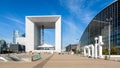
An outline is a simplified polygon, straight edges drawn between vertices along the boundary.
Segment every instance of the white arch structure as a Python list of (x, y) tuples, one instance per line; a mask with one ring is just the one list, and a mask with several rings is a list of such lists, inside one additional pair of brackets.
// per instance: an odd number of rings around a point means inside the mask
[(102, 40), (102, 36), (97, 37), (99, 38), (95, 37), (95, 47), (93, 44), (85, 46), (84, 47), (84, 56), (88, 56), (89, 57), (90, 56), (94, 58), (99, 58), (97, 57), (102, 58), (103, 58), (102, 53), (102, 47), (103, 43)]
[[(37, 50), (37, 48), (40, 44), (41, 45), (41, 34), (40, 30), (43, 29), (55, 29), (55, 52), (61, 52), (61, 16), (59, 15), (51, 15), (49, 16), (26, 16), (26, 36), (25, 40), (26, 40), (25, 44), (26, 46), (26, 50), (27, 52)], [(44, 33), (43, 36), (42, 38), (44, 37)], [(42, 41), (44, 41), (44, 40), (43, 38)]]

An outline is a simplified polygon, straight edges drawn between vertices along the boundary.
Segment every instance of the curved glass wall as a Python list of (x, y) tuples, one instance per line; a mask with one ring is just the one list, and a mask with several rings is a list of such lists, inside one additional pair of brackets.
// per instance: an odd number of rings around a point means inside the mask
[(94, 44), (95, 40), (94, 42), (94, 38), (100, 36), (100, 35), (103, 36), (104, 47), (107, 48), (108, 46), (108, 37), (109, 39), (108, 34), (108, 22), (106, 22), (106, 19), (112, 17), (111, 26), (111, 33), (110, 31), (111, 35), (111, 40), (110, 38), (111, 45), (115, 45), (116, 47), (120, 47), (120, 0), (118, 1), (117, 1), (108, 6), (96, 15), (87, 27), (84, 32), (80, 39), (80, 42), (81, 46), (89, 45), (90, 44)]

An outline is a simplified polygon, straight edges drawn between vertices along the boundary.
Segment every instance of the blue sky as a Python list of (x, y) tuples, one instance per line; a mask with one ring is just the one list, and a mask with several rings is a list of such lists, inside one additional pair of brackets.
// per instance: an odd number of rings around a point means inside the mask
[[(64, 47), (68, 45), (69, 44), (73, 43), (73, 44), (78, 42), (77, 38), (78, 39), (80, 39), (81, 36), (87, 26), (94, 16), (104, 8), (111, 3), (115, 1), (113, 0), (1, 0), (0, 3), (0, 37), (8, 42), (12, 42), (13, 32), (13, 30), (18, 30), (21, 34), (25, 33), (25, 16), (35, 15), (39, 16), (40, 15), (61, 15), (62, 17), (62, 46)], [(54, 30), (45, 30), (45, 43), (46, 43), (54, 45)]]

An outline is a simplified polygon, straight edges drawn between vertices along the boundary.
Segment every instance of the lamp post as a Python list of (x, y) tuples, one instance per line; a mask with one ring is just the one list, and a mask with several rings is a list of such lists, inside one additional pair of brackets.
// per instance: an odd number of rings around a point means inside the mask
[(80, 44), (79, 39), (75, 39), (78, 41), (77, 44), (77, 50), (79, 53), (80, 49)]
[(1, 38), (0, 40), (0, 55), (1, 53)]
[(112, 18), (110, 17), (111, 18), (106, 18), (107, 23), (108, 21), (109, 27), (109, 34), (108, 32), (109, 36), (108, 34), (109, 38), (108, 40), (109, 44), (108, 42), (109, 48), (108, 46), (109, 57), (109, 61), (110, 59), (110, 54), (111, 56), (110, 52), (111, 53), (110, 41), (110, 37), (111, 33), (110, 35), (111, 31), (110, 33), (111, 29), (111, 24)]
[(0, 45), (0, 53), (1, 55), (2, 48), (1, 47), (1, 43)]

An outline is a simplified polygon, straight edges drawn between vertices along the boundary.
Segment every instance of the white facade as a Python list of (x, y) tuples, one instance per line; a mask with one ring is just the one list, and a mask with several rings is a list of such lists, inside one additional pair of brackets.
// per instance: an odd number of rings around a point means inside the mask
[(14, 44), (18, 44), (25, 45), (25, 37), (20, 36), (19, 31), (15, 30), (14, 32), (13, 30), (13, 42)]
[(32, 51), (36, 50), (39, 45), (40, 45), (40, 39), (41, 41), (40, 37), (40, 34), (41, 26), (44, 25), (44, 28), (47, 29), (55, 29), (55, 52), (61, 52), (61, 16), (26, 16), (26, 36), (25, 34), (26, 38), (25, 43), (26, 49), (26, 51)]
[(13, 43), (16, 44), (17, 44), (18, 41), (15, 41), (18, 39), (15, 39), (20, 37), (19, 32), (20, 31), (14, 30), (13, 33)]
[(16, 40), (16, 45), (18, 43), (22, 45), (25, 45), (25, 37), (17, 37)]

